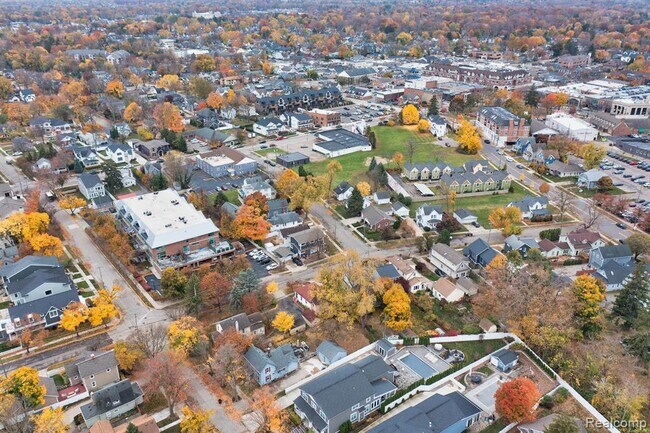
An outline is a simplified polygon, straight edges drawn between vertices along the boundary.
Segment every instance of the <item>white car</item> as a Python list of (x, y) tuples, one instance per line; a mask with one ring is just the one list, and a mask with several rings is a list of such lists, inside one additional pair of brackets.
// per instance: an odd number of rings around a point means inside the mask
[(257, 255), (261, 253), (261, 250), (257, 249), (255, 249), (248, 253), (248, 256), (252, 258)]
[(504, 159), (506, 159), (506, 161), (510, 162), (514, 162), (514, 159), (512, 157), (508, 156)]
[(278, 268), (280, 266), (276, 263), (272, 263), (268, 265), (267, 264), (266, 269), (268, 271), (270, 271)]

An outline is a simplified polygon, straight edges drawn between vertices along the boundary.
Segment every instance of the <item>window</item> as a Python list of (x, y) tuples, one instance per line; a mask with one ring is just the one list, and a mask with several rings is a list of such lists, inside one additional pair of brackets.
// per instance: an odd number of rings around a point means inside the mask
[(48, 296), (52, 294), (52, 290), (46, 290), (45, 293), (46, 296)]
[(59, 314), (57, 310), (53, 310), (49, 312), (49, 316), (50, 318), (54, 318), (58, 317)]
[(111, 368), (107, 368), (106, 371), (107, 372), (111, 372)]
[(350, 421), (352, 422), (356, 422), (358, 419), (358, 414), (357, 412), (353, 412), (350, 417)]

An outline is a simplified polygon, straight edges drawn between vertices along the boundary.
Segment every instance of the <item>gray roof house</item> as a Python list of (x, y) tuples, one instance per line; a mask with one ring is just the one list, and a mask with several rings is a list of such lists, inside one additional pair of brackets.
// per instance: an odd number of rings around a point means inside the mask
[(91, 428), (98, 420), (110, 420), (118, 417), (130, 411), (135, 409), (138, 404), (142, 404), (144, 394), (138, 383), (126, 379), (102, 389), (96, 392), (91, 395), (92, 402), (82, 405), (80, 408), (86, 427)]
[(383, 401), (395, 394), (397, 387), (393, 384), (395, 370), (377, 355), (370, 355), (356, 362), (343, 365), (326, 372), (300, 387), (300, 396), (294, 401), (295, 410), (307, 427), (312, 429), (319, 433), (337, 433), (341, 425), (348, 420), (354, 423), (364, 420), (367, 416), (377, 410)]
[(524, 259), (527, 255), (529, 250), (534, 249), (540, 250), (540, 246), (537, 241), (533, 238), (521, 238), (518, 236), (513, 234), (506, 238), (504, 242), (503, 252), (507, 253), (511, 251), (518, 251)]
[(21, 279), (32, 273), (35, 269), (47, 269), (56, 268), (61, 266), (56, 257), (48, 256), (37, 256), (31, 255), (25, 257), (14, 263), (0, 268), (0, 277), (2, 277), (2, 282), (5, 284), (13, 280)]
[(470, 224), (478, 222), (478, 217), (473, 213), (466, 209), (461, 209), (454, 210), (453, 216), (459, 223), (464, 224)]
[(102, 388), (112, 383), (117, 383), (120, 379), (118, 364), (114, 351), (111, 350), (103, 353), (92, 353), (84, 359), (70, 363), (65, 365), (66, 374), (70, 381), (71, 385), (82, 383), (88, 392), (92, 392)]
[(429, 261), (438, 269), (445, 274), (455, 279), (468, 276), (470, 269), (470, 264), (468, 259), (459, 252), (447, 245), (442, 243), (434, 243), (429, 253)]
[(78, 184), (79, 190), (82, 194), (87, 200), (91, 200), (96, 198), (105, 196), (106, 194), (104, 183), (101, 180), (97, 174), (83, 173), (78, 176)]
[(327, 366), (344, 358), (347, 356), (347, 351), (333, 342), (328, 340), (324, 340), (316, 349), (316, 353), (319, 359), (323, 364)]
[(587, 189), (593, 189), (598, 186), (598, 182), (602, 177), (607, 177), (606, 173), (600, 170), (595, 169), (591, 169), (581, 174), (578, 176), (577, 185), (583, 187)]
[(364, 222), (369, 229), (374, 230), (378, 230), (387, 227), (391, 226), (395, 221), (394, 217), (389, 215), (381, 209), (374, 205), (371, 205), (362, 210), (361, 217)]
[(80, 299), (77, 290), (73, 289), (39, 299), (16, 305), (9, 307), (8, 311), (11, 323), (5, 330), (11, 339), (15, 338), (22, 329), (28, 327), (32, 328), (40, 326), (47, 328), (55, 326), (59, 323), (64, 309), (73, 302), (79, 302)]
[(589, 265), (595, 269), (601, 269), (608, 261), (614, 261), (622, 265), (626, 264), (633, 260), (633, 254), (628, 244), (620, 244), (618, 245), (608, 245), (592, 249), (589, 256)]
[(463, 255), (467, 257), (470, 261), (476, 265), (484, 267), (488, 266), (499, 253), (486, 242), (483, 239), (479, 238), (463, 249)]
[(388, 278), (392, 280), (398, 280), (401, 276), (395, 265), (391, 263), (381, 265), (376, 268), (376, 273), (379, 278)]
[(530, 219), (536, 216), (542, 216), (547, 215), (551, 212), (547, 209), (549, 201), (547, 197), (542, 196), (538, 197), (527, 195), (520, 200), (511, 202), (507, 205), (508, 207), (513, 206), (518, 207), (521, 211), (522, 219)]
[(368, 433), (458, 433), (467, 430), (469, 426), (478, 421), (482, 410), (457, 390), (447, 395), (435, 394), (415, 405), (387, 419), (366, 432)]
[(438, 205), (421, 205), (416, 211), (416, 216), (415, 218), (417, 225), (425, 229), (429, 229), (432, 230), (436, 228), (437, 224), (442, 221), (442, 217), (444, 213), (442, 206)]
[(501, 371), (507, 371), (515, 367), (519, 359), (519, 355), (515, 352), (504, 348), (492, 354), (489, 362)]
[(267, 353), (252, 345), (247, 351), (244, 356), (256, 379), (260, 385), (264, 385), (284, 377), (298, 368), (298, 360), (293, 351), (293, 347), (289, 344), (285, 344), (272, 349)]
[(222, 333), (230, 329), (234, 329), (236, 331), (245, 335), (264, 335), (265, 331), (265, 327), (261, 313), (253, 313), (249, 315), (245, 313), (240, 313), (217, 322), (215, 326), (218, 333)]
[(334, 195), (338, 201), (344, 201), (348, 199), (352, 193), (354, 187), (346, 181), (342, 181), (341, 183), (334, 188)]

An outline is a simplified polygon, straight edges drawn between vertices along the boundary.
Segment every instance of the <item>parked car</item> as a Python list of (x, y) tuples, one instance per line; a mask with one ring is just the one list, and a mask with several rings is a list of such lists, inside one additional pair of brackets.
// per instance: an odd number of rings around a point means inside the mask
[(514, 162), (514, 159), (512, 157), (508, 156), (504, 159), (506, 159), (506, 161), (510, 162)]
[(623, 178), (632, 178), (632, 175), (630, 174), (625, 174), (624, 173)]
[(481, 227), (480, 223), (479, 223), (476, 221), (475, 221), (471, 223), (474, 227), (479, 228)]
[(295, 256), (293, 258), (292, 256), (292, 261), (298, 266), (303, 266), (303, 262), (302, 261), (299, 257)]
[(276, 263), (273, 263), (266, 266), (266, 270), (269, 271), (273, 270), (278, 268), (280, 266)]
[(524, 169), (525, 168), (522, 164), (518, 164), (517, 163), (516, 168), (520, 169)]
[(627, 226), (625, 224), (621, 223), (616, 223), (616, 226), (620, 228), (621, 229), (626, 230), (627, 228)]

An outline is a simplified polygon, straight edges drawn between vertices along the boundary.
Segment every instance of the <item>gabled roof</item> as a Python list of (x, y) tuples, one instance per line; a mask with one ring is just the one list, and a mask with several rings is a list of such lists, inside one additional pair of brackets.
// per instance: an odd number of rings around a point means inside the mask
[(65, 269), (61, 267), (56, 267), (54, 268), (38, 268), (23, 278), (19, 279), (14, 279), (6, 284), (6, 291), (10, 294), (20, 293), (24, 296), (26, 296), (32, 291), (46, 283), (59, 284), (64, 285), (73, 283), (65, 272)]
[(608, 245), (600, 247), (594, 250), (599, 252), (603, 259), (607, 259), (627, 257), (631, 257), (633, 255), (631, 250), (628, 244), (620, 244), (616, 245)]
[(610, 260), (603, 265), (594, 275), (596, 277), (604, 281), (608, 285), (617, 285), (623, 283), (628, 276), (634, 271), (634, 263), (630, 262), (624, 265), (620, 264), (614, 260)]
[(334, 193), (338, 195), (344, 193), (349, 190), (353, 188), (352, 184), (351, 186), (347, 181), (342, 181), (339, 185), (334, 188)]
[(457, 209), (454, 211), (454, 215), (461, 219), (464, 219), (470, 217), (476, 217), (476, 215), (470, 211), (466, 209), (460, 208), (462, 209)]
[(436, 243), (432, 245), (431, 252), (437, 256), (442, 257), (454, 264), (457, 265), (468, 260), (459, 252), (447, 245), (443, 243)]
[(418, 208), (417, 213), (422, 213), (427, 216), (431, 215), (435, 213), (442, 215), (444, 212), (442, 206), (438, 205), (422, 205)]
[(120, 407), (135, 400), (144, 394), (138, 384), (127, 379), (121, 381), (107, 386), (93, 393), (91, 397), (93, 401), (80, 407), (82, 415), (85, 420), (91, 419)]
[(113, 350), (96, 354), (92, 354), (85, 359), (75, 364), (79, 373), (79, 376), (83, 378), (103, 372), (110, 368), (117, 368), (118, 364)]
[(31, 255), (25, 257), (14, 263), (0, 268), (0, 276), (6, 278), (20, 278), (22, 274), (25, 276), (32, 272), (30, 268), (53, 268), (61, 266), (56, 257), (50, 256), (37, 256)]
[(492, 356), (500, 360), (503, 364), (507, 365), (517, 360), (519, 357), (517, 353), (508, 349), (504, 348), (494, 353)]
[(29, 302), (9, 307), (8, 311), (11, 319), (21, 319), (30, 314), (37, 314), (43, 317), (52, 309), (62, 311), (72, 302), (79, 302), (79, 296), (76, 289), (72, 289), (60, 293)]
[(347, 355), (347, 351), (333, 342), (328, 340), (325, 340), (317, 347), (316, 352), (323, 355), (326, 358), (331, 360), (337, 355), (342, 353), (344, 356)]
[(393, 220), (393, 218), (383, 211), (374, 205), (371, 205), (362, 210), (361, 215), (363, 219), (367, 221), (370, 226), (373, 226), (386, 219)]
[(400, 278), (400, 275), (396, 267), (391, 263), (387, 263), (389, 264), (384, 264), (377, 267), (376, 271), (380, 278), (389, 278), (394, 280)]
[(284, 344), (271, 350), (268, 354), (255, 346), (251, 346), (244, 355), (252, 367), (259, 373), (269, 364), (273, 366), (278, 370), (285, 368), (294, 362), (297, 363), (298, 361), (290, 344)]
[(446, 298), (452, 295), (454, 291), (458, 290), (462, 291), (456, 284), (446, 277), (439, 279), (432, 284), (432, 289), (440, 293), (442, 296)]
[(97, 174), (85, 173), (83, 173), (78, 176), (78, 181), (81, 183), (88, 189), (92, 188), (99, 184), (103, 184), (101, 180)]

